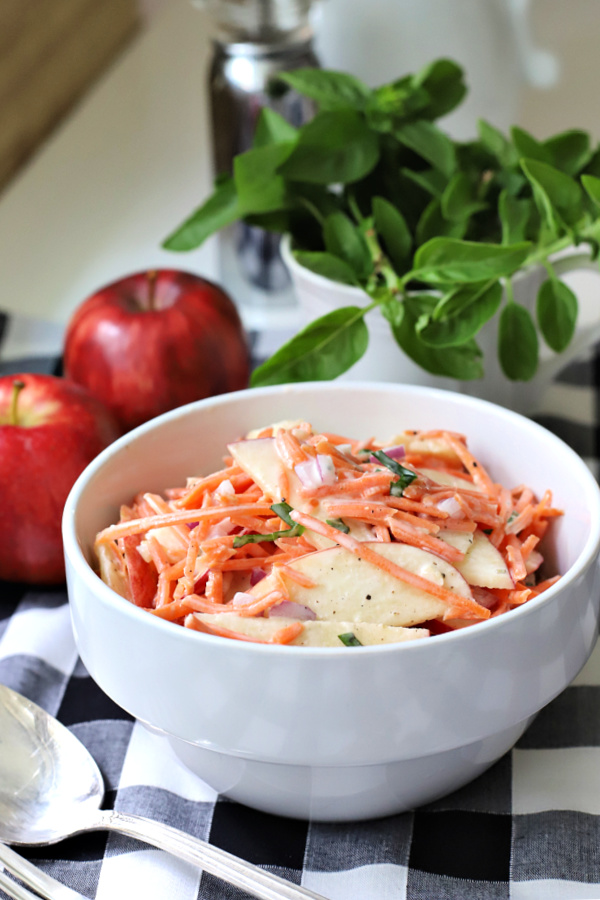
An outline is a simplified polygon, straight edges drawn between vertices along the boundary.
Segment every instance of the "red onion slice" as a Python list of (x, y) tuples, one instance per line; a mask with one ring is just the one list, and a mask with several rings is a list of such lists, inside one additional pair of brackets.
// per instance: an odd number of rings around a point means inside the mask
[(251, 570), (250, 579), (250, 583), (252, 587), (266, 577), (266, 572), (260, 568), (256, 567)]
[(257, 598), (251, 594), (244, 592), (239, 591), (234, 594), (231, 602), (233, 607), (237, 607), (247, 605), (256, 601)]
[(303, 621), (312, 620), (316, 620), (316, 613), (311, 609), (305, 606), (292, 601), (284, 601), (271, 608), (269, 612), (269, 617), (285, 617), (292, 618)]
[(463, 510), (457, 500), (453, 497), (449, 497), (436, 503), (436, 508), (443, 512), (447, 512), (450, 517), (458, 518), (463, 514)]
[[(404, 458), (406, 454), (404, 445), (397, 445), (389, 447), (383, 449), (383, 452), (389, 457), (396, 460)], [(380, 462), (375, 456), (371, 456), (369, 461), (376, 463)]]
[(323, 485), (333, 485), (336, 481), (336, 472), (333, 460), (328, 454), (317, 454), (316, 460), (321, 479)]
[(317, 459), (311, 458), (294, 466), (294, 470), (304, 488), (312, 491), (321, 485), (320, 475), (316, 460)]

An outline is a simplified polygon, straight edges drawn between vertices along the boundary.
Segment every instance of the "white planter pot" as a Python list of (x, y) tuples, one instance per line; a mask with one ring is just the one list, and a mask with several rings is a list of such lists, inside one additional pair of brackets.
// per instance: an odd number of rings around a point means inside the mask
[[(410, 360), (396, 344), (387, 322), (378, 310), (373, 310), (364, 317), (369, 329), (369, 345), (365, 355), (340, 378), (345, 380), (380, 381), (431, 386), (453, 390), (492, 401), (527, 415), (537, 409), (541, 398), (552, 380), (569, 362), (586, 352), (600, 337), (600, 309), (597, 301), (600, 271), (598, 264), (582, 254), (575, 254), (572, 250), (552, 260), (555, 270), (577, 295), (580, 309), (576, 334), (566, 351), (558, 355), (540, 344), (540, 364), (536, 377), (529, 382), (512, 382), (502, 373), (497, 356), (497, 317), (486, 325), (476, 338), (484, 354), (485, 377), (476, 381), (462, 382), (429, 374)], [(363, 306), (371, 302), (368, 296), (359, 288), (334, 282), (303, 267), (293, 258), (287, 237), (282, 243), (282, 256), (290, 272), (304, 324), (336, 309), (351, 305)], [(517, 276), (513, 281), (514, 299), (534, 313), (537, 292), (547, 273), (541, 266)]]

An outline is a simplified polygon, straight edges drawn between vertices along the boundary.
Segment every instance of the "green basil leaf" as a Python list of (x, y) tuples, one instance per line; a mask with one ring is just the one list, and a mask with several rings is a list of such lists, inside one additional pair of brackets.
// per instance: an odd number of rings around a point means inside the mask
[(426, 90), (415, 85), (411, 75), (407, 75), (388, 84), (375, 88), (367, 109), (367, 117), (372, 128), (384, 132), (391, 132), (395, 124), (410, 115), (414, 115), (431, 104), (431, 96)]
[(294, 256), (298, 263), (308, 269), (333, 281), (353, 285), (357, 285), (357, 279), (351, 267), (343, 260), (329, 253), (317, 251), (295, 251)]
[(402, 144), (410, 149), (449, 178), (456, 168), (456, 155), (454, 145), (451, 139), (431, 122), (424, 120), (419, 120), (401, 125), (394, 129), (394, 135)]
[(277, 169), (293, 150), (294, 146), (293, 141), (279, 144), (271, 144), (251, 149), (235, 157), (234, 162), (234, 178), (238, 196), (241, 215), (271, 212), (286, 206), (287, 198), (285, 178), (277, 174)]
[(347, 647), (352, 647), (363, 646), (360, 640), (356, 636), (353, 632), (349, 632), (338, 635), (339, 640)]
[(344, 261), (351, 269), (359, 280), (366, 280), (374, 269), (368, 245), (363, 234), (343, 212), (337, 212), (328, 216), (325, 220), (323, 228), (323, 235), (327, 252)]
[(418, 329), (420, 337), (425, 344), (432, 347), (445, 347), (460, 346), (474, 337), (485, 323), (495, 315), (501, 305), (503, 292), (500, 282), (495, 282), (462, 308), (460, 313), (437, 321), (424, 319)]
[(581, 181), (586, 192), (595, 205), (600, 207), (600, 178), (589, 174), (581, 175)]
[(261, 111), (258, 118), (253, 141), (253, 147), (257, 148), (269, 145), (275, 143), (286, 143), (295, 142), (298, 133), (296, 128), (292, 125), (282, 116), (274, 110), (268, 107), (264, 107)]
[(410, 180), (435, 198), (440, 199), (448, 183), (448, 178), (441, 171), (434, 169), (415, 171), (404, 167), (400, 170), (402, 175)]
[(530, 134), (521, 128), (514, 126), (511, 130), (511, 136), (519, 157), (531, 159), (551, 165), (553, 164), (553, 158), (551, 152), (540, 142)]
[(461, 239), (467, 231), (468, 220), (452, 221), (444, 216), (440, 200), (433, 199), (424, 209), (416, 225), (415, 234), (416, 243), (421, 246), (434, 238), (442, 235), (450, 238)]
[(550, 165), (531, 159), (523, 159), (521, 163), (521, 167), (534, 189), (534, 195), (540, 207), (540, 211), (545, 215), (550, 222), (556, 222), (555, 209), (561, 218), (568, 224), (574, 224), (581, 216), (583, 209), (583, 195), (580, 186), (574, 179)]
[(383, 197), (377, 196), (373, 198), (372, 207), (375, 230), (383, 242), (385, 251), (397, 273), (402, 274), (409, 268), (412, 249), (412, 235), (404, 217), (398, 208)]
[(444, 217), (450, 221), (461, 222), (468, 220), (474, 213), (487, 209), (487, 204), (475, 197), (474, 186), (466, 173), (458, 171), (451, 179), (441, 197), (441, 210)]
[(375, 166), (379, 158), (379, 145), (377, 135), (370, 130), (363, 116), (353, 110), (334, 110), (320, 113), (303, 127), (299, 133), (298, 140), (292, 152), (279, 168), (279, 174), (293, 181), (301, 181), (318, 184), (352, 183), (365, 177)]
[(534, 322), (528, 310), (524, 307), (514, 302), (510, 302), (503, 309), (500, 315), (498, 353), (501, 366), (506, 376), (511, 380), (528, 381), (534, 376), (538, 366), (538, 340)]
[(538, 292), (536, 309), (537, 319), (541, 332), (547, 345), (553, 350), (558, 353), (562, 352), (569, 344), (574, 334), (578, 311), (578, 304), (576, 296), (565, 283), (550, 276), (540, 287)]
[(502, 242), (504, 246), (525, 241), (528, 225), (530, 221), (533, 209), (533, 201), (529, 198), (519, 199), (511, 195), (507, 190), (503, 190), (499, 197), (498, 210), (502, 226)]
[(523, 242), (506, 247), (494, 244), (456, 240), (452, 238), (441, 237), (432, 239), (418, 249), (415, 255), (412, 274), (415, 278), (435, 284), (482, 281), (510, 275), (524, 263), (531, 249), (531, 244)]
[(483, 146), (500, 164), (504, 168), (515, 167), (518, 163), (518, 154), (515, 148), (508, 139), (496, 128), (484, 120), (479, 118), (477, 125), (480, 141)]
[(280, 502), (272, 504), (270, 508), (280, 519), (291, 527), (294, 527), (298, 524), (290, 517), (290, 513), (294, 510), (292, 506), (284, 500), (280, 501)]
[(162, 243), (164, 249), (181, 252), (192, 250), (200, 246), (208, 237), (238, 220), (241, 214), (236, 188), (233, 179), (227, 176), (216, 187), (212, 195)]
[(454, 61), (447, 59), (438, 59), (424, 67), (412, 77), (412, 83), (415, 88), (426, 90), (430, 98), (428, 104), (420, 110), (422, 116), (431, 120), (439, 118), (452, 111), (463, 99), (467, 91), (462, 68)]
[(589, 135), (584, 131), (572, 129), (561, 133), (546, 140), (543, 145), (550, 153), (552, 162), (554, 166), (569, 175), (575, 176), (590, 162), (592, 155)]
[(403, 466), (398, 462), (387, 454), (382, 450), (375, 450), (370, 453), (379, 462), (387, 468), (393, 473), (405, 481), (405, 487), (416, 479), (417, 474), (411, 470)]
[(350, 109), (363, 110), (368, 103), (373, 93), (369, 87), (357, 78), (348, 73), (311, 68), (303, 68), (279, 74), (278, 78), (286, 83), (297, 92), (317, 102), (322, 110)]
[(380, 306), (382, 313), (389, 322), (396, 342), (410, 359), (426, 371), (433, 374), (463, 380), (477, 379), (483, 377), (483, 367), (481, 363), (481, 351), (473, 340), (459, 347), (452, 347), (440, 349), (427, 346), (421, 339), (416, 329), (418, 322), (423, 314), (430, 314), (435, 307), (437, 298), (424, 294), (408, 296), (402, 303), (400, 312), (390, 303)]
[(315, 380), (332, 380), (343, 373), (362, 357), (368, 347), (368, 330), (364, 321), (365, 309), (351, 306), (336, 310), (310, 323), (278, 350), (275, 354), (252, 373), (251, 384), (257, 386)]

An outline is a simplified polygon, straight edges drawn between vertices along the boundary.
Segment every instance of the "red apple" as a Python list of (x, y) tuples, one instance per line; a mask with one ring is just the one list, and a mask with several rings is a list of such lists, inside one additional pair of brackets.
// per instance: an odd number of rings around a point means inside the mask
[(64, 348), (64, 367), (66, 376), (87, 388), (111, 410), (124, 432), (166, 411), (196, 400), (246, 387), (249, 379), (249, 354), (243, 327), (233, 302), (220, 287), (196, 275), (174, 270), (137, 273), (107, 286), (86, 300), (75, 312), (67, 329)]
[(61, 518), (67, 496), (75, 480), (91, 460), (118, 435), (118, 428), (111, 415), (98, 400), (82, 388), (62, 378), (38, 374), (19, 374), (0, 377), (0, 458), (2, 465), (0, 476), (0, 579), (21, 581), (34, 584), (61, 583), (65, 578), (61, 526)]

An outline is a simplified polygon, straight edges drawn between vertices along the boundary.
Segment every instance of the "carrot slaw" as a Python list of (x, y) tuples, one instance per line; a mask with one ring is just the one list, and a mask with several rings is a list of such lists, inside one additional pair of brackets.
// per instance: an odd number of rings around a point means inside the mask
[[(160, 495), (142, 492), (121, 508), (119, 521), (97, 533), (95, 547), (100, 577), (119, 594), (149, 614), (187, 628), (232, 639), (274, 644), (308, 644), (331, 639), (331, 618), (339, 613), (318, 604), (321, 593), (339, 585), (340, 606), (345, 605), (339, 647), (348, 646), (348, 628), (356, 644), (436, 635), (505, 614), (548, 589), (560, 576), (546, 573), (540, 545), (553, 519), (559, 515), (548, 489), (539, 500), (525, 484), (510, 488), (499, 484), (469, 449), (464, 435), (442, 430), (406, 431), (386, 442), (315, 431), (309, 423), (297, 421), (265, 427), (230, 445), (221, 470), (188, 481)], [(385, 609), (385, 621), (371, 619), (373, 604), (347, 599), (359, 589), (344, 582), (351, 558), (364, 564), (366, 599), (370, 583), (379, 588), (378, 601)], [(323, 581), (324, 560), (330, 567), (332, 584)]]

